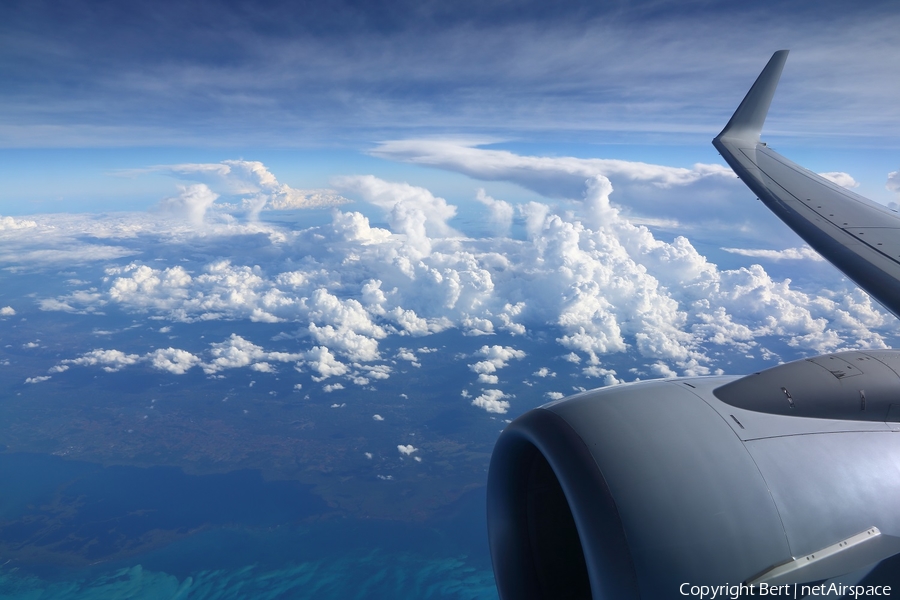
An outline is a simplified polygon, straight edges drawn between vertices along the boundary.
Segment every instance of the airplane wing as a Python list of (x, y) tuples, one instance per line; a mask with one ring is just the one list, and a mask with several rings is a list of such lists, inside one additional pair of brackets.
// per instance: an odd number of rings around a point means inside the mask
[(776, 153), (760, 140), (760, 134), (789, 51), (781, 50), (774, 54), (722, 132), (713, 140), (713, 144), (739, 177), (759, 198), (774, 213), (820, 254), (895, 315), (900, 317), (900, 214), (837, 185)]

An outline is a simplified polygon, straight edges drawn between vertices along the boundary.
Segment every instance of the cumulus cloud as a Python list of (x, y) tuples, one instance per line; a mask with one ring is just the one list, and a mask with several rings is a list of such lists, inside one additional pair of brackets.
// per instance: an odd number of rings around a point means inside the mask
[(105, 372), (115, 372), (137, 363), (142, 359), (138, 354), (127, 354), (121, 351), (113, 349), (108, 350), (104, 349), (96, 349), (74, 359), (65, 359), (59, 364), (63, 366), (69, 365), (88, 366), (101, 366)]
[(503, 414), (507, 413), (511, 403), (503, 399), (510, 397), (498, 389), (490, 389), (483, 392), (483, 393), (472, 400), (471, 405), (481, 408), (490, 413)]
[(602, 379), (602, 384), (605, 386), (614, 385), (619, 383), (623, 383), (623, 381), (617, 378), (615, 370), (601, 367), (597, 365), (591, 365), (582, 369), (582, 374), (587, 377)]
[(370, 175), (364, 176), (342, 177), (335, 180), (336, 186), (348, 193), (357, 195), (385, 211), (393, 231), (404, 236), (406, 244), (414, 256), (421, 257), (431, 253), (432, 245), (431, 237), (459, 236), (446, 222), (456, 214), (456, 208), (424, 188), (402, 183), (388, 182)]
[(384, 417), (378, 414), (374, 414), (372, 418), (376, 421), (384, 421)]
[(169, 347), (165, 349), (158, 349), (148, 354), (147, 358), (153, 368), (169, 372), (175, 374), (184, 374), (191, 368), (202, 363), (200, 358), (184, 350)]
[(0, 317), (6, 317), (13, 316), (17, 313), (16, 312), (11, 306), (7, 306), (0, 308)]
[(321, 381), (332, 376), (342, 376), (350, 370), (347, 365), (338, 361), (328, 348), (321, 346), (317, 346), (306, 352), (303, 358), (305, 363), (320, 375), (312, 377), (315, 381)]
[(397, 352), (396, 356), (398, 359), (408, 361), (412, 366), (417, 367), (421, 367), (421, 363), (419, 362), (417, 357), (414, 351), (403, 347), (400, 347)]
[[(578, 365), (582, 374), (610, 384), (621, 380), (602, 357), (624, 352), (643, 364), (644, 373), (699, 375), (717, 372), (723, 345), (746, 353), (768, 337), (780, 337), (799, 352), (826, 352), (845, 347), (884, 347), (885, 313), (849, 284), (838, 281), (802, 289), (789, 280), (775, 278), (760, 265), (724, 270), (706, 258), (683, 235), (662, 241), (648, 227), (636, 224), (611, 201), (614, 188), (607, 177), (596, 174), (581, 180), (581, 202), (557, 205), (533, 200), (513, 207), (521, 229), (514, 234), (477, 239), (462, 236), (447, 224), (456, 208), (422, 188), (365, 176), (342, 179), (343, 188), (384, 210), (391, 229), (374, 227), (362, 213), (334, 211), (331, 222), (295, 230), (269, 225), (223, 233), (221, 239), (236, 246), (233, 258), (189, 262), (137, 261), (107, 267), (103, 280), (78, 284), (71, 293), (37, 300), (41, 309), (77, 312), (101, 311), (108, 307), (170, 321), (199, 322), (213, 319), (285, 324), (285, 336), (300, 345), (295, 352), (273, 354), (237, 335), (195, 356), (158, 355), (162, 370), (200, 367), (210, 375), (232, 367), (274, 371), (279, 362), (294, 362), (318, 381), (341, 376), (361, 386), (390, 374), (380, 345), (390, 336), (424, 336), (452, 328), (483, 340), (499, 333), (517, 335), (550, 330), (559, 356)], [(499, 384), (498, 370), (519, 357), (512, 347), (484, 344), (469, 367), (486, 386)], [(145, 219), (129, 231), (126, 220), (106, 229), (118, 235), (155, 235)], [(508, 408), (500, 391), (477, 396), (483, 408)], [(392, 357), (418, 366), (420, 352), (402, 346)], [(642, 175), (645, 184), (678, 185), (677, 172), (671, 180), (659, 175)], [(543, 164), (513, 160), (517, 169), (539, 171)], [(205, 250), (211, 239), (191, 236), (190, 247)]]
[(49, 380), (52, 376), (37, 376), (35, 377), (29, 377), (25, 379), (25, 383), (30, 384), (34, 384), (43, 382)]
[(502, 235), (508, 235), (512, 225), (515, 209), (512, 205), (504, 201), (495, 199), (486, 194), (484, 188), (478, 188), (476, 195), (476, 200), (488, 207), (489, 213), (489, 220), (493, 225), (497, 234)]
[(315, 190), (299, 190), (278, 181), (274, 174), (261, 162), (237, 159), (213, 163), (161, 165), (139, 170), (145, 172), (163, 172), (179, 178), (197, 181), (209, 190), (209, 185), (222, 193), (241, 197), (240, 208), (244, 210), (253, 221), (257, 218), (261, 210), (282, 210), (311, 208), (343, 204), (349, 201), (332, 190), (321, 189)]
[(650, 366), (650, 370), (652, 374), (656, 377), (665, 378), (672, 378), (677, 377), (678, 374), (666, 365), (662, 363), (657, 363)]
[(397, 448), (400, 453), (404, 455), (409, 456), (418, 451), (419, 449), (410, 444), (408, 445), (398, 445)]
[[(108, 372), (115, 372), (127, 367), (145, 363), (154, 369), (178, 375), (182, 375), (195, 366), (201, 367), (207, 375), (213, 375), (227, 369), (246, 367), (259, 372), (272, 373), (276, 369), (266, 361), (279, 362), (295, 362), (303, 360), (307, 355), (300, 353), (289, 353), (274, 351), (268, 351), (233, 333), (229, 338), (222, 342), (212, 342), (207, 352), (208, 360), (182, 349), (170, 347), (163, 349), (157, 349), (142, 355), (126, 353), (115, 349), (96, 349), (71, 359), (64, 359), (49, 369), (51, 373), (63, 373), (72, 366), (99, 366)], [(300, 389), (303, 385), (297, 384), (294, 389)]]
[(847, 173), (841, 172), (826, 172), (824, 173), (819, 173), (820, 176), (838, 185), (848, 189), (852, 189), (858, 187), (860, 184), (852, 176)]
[(338, 350), (352, 359), (362, 361), (371, 361), (379, 358), (378, 345), (377, 340), (386, 337), (386, 330), (372, 322), (369, 314), (359, 301), (352, 299), (342, 300), (322, 289), (314, 290), (307, 303), (308, 308), (309, 330), (315, 340), (322, 345)]
[(202, 226), (208, 209), (212, 206), (219, 196), (203, 183), (186, 186), (179, 186), (179, 195), (162, 200), (156, 208), (161, 212), (172, 217), (185, 219), (194, 226)]
[(491, 346), (484, 345), (475, 355), (486, 357), (486, 360), (481, 361), (468, 365), (470, 370), (478, 374), (478, 381), (485, 384), (496, 385), (499, 381), (499, 377), (494, 374), (497, 370), (506, 366), (511, 359), (520, 359), (526, 357), (524, 352), (511, 347), (505, 347), (497, 345)]
[(885, 188), (893, 192), (900, 193), (900, 170), (889, 173), (887, 179)]
[(303, 359), (306, 355), (299, 353), (269, 352), (236, 334), (232, 334), (226, 341), (211, 344), (210, 353), (213, 359), (201, 366), (206, 374), (214, 374), (222, 370), (250, 366), (256, 366), (258, 371), (266, 372), (272, 370), (267, 366), (259, 367), (259, 365), (270, 361), (283, 362), (295, 362)]

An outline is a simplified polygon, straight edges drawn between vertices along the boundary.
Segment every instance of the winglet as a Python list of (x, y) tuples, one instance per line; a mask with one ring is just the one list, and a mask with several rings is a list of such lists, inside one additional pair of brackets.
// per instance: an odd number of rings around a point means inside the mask
[(727, 137), (743, 139), (754, 142), (759, 141), (761, 131), (788, 54), (789, 50), (780, 50), (775, 52), (741, 103), (728, 123), (717, 138)]

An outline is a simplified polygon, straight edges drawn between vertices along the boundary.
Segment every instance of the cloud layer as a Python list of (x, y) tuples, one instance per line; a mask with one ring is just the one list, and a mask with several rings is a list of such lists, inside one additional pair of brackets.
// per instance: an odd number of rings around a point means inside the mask
[[(600, 355), (634, 349), (643, 356), (676, 365), (684, 372), (706, 372), (710, 359), (703, 345), (751, 342), (763, 335), (782, 335), (813, 351), (827, 351), (842, 345), (831, 327), (856, 321), (860, 345), (883, 346), (882, 336), (866, 326), (884, 323), (882, 314), (866, 300), (857, 301), (823, 290), (817, 294), (793, 288), (789, 281), (774, 281), (761, 266), (722, 271), (697, 252), (685, 237), (663, 243), (645, 227), (632, 225), (610, 202), (611, 185), (601, 175), (589, 181), (581, 214), (558, 213), (550, 205), (533, 202), (516, 207), (525, 227), (524, 239), (501, 237), (478, 240), (463, 237), (446, 224), (454, 209), (422, 189), (368, 177), (351, 180), (357, 191), (384, 210), (392, 225), (390, 230), (373, 227), (367, 218), (356, 212), (335, 212), (331, 224), (298, 231), (268, 232), (279, 259), (265, 266), (219, 259), (194, 269), (137, 262), (107, 268), (103, 281), (94, 289), (41, 300), (44, 309), (90, 311), (110, 305), (175, 321), (234, 319), (268, 323), (297, 323), (313, 344), (353, 361), (372, 361), (380, 357), (378, 342), (389, 335), (424, 335), (454, 327), (471, 336), (502, 331), (519, 334), (550, 324), (560, 329), (559, 344), (595, 363)], [(482, 363), (500, 366), (498, 359), (490, 358)], [(321, 356), (316, 364), (331, 364)]]
[[(892, 319), (851, 284), (834, 279), (827, 289), (776, 278), (758, 264), (724, 270), (699, 252), (685, 236), (661, 240), (647, 227), (633, 223), (610, 199), (615, 195), (609, 177), (596, 173), (582, 181), (581, 200), (510, 202), (475, 191), (485, 218), (498, 226), (494, 236), (472, 238), (451, 225), (458, 208), (424, 188), (368, 176), (346, 177), (336, 182), (342, 192), (367, 203), (388, 226), (379, 228), (360, 212), (334, 210), (329, 224), (293, 229), (272, 223), (201, 220), (200, 212), (210, 210), (208, 188), (186, 190), (197, 206), (178, 205), (196, 218), (162, 223), (141, 215), (119, 215), (110, 221), (67, 216), (35, 218), (35, 225), (4, 230), (8, 251), (36, 242), (38, 233), (58, 245), (83, 243), (85, 226), (112, 251), (99, 281), (74, 281), (70, 292), (36, 299), (41, 310), (88, 314), (114, 310), (172, 323), (235, 321), (282, 328), (277, 339), (289, 341), (293, 351), (270, 351), (237, 333), (199, 353), (175, 347), (128, 353), (106, 347), (63, 360), (53, 368), (59, 373), (72, 366), (93, 366), (113, 371), (139, 364), (179, 375), (196, 368), (213, 377), (238, 367), (274, 374), (283, 363), (309, 373), (316, 382), (338, 377), (361, 387), (391, 376), (391, 361), (404, 361), (415, 369), (426, 350), (402, 347), (387, 356), (381, 343), (388, 338), (421, 337), (452, 329), (478, 340), (466, 362), (477, 387), (468, 400), (485, 411), (502, 414), (509, 409), (511, 395), (499, 389), (503, 368), (526, 357), (520, 348), (490, 342), (490, 336), (552, 336), (559, 356), (579, 367), (581, 375), (608, 386), (627, 377), (609, 366), (610, 356), (630, 356), (637, 376), (701, 375), (721, 372), (729, 352), (778, 360), (779, 339), (801, 354), (824, 353), (847, 347), (884, 348)], [(495, 174), (511, 180), (575, 181), (600, 164), (559, 159), (538, 162), (506, 152), (499, 158), (515, 167)], [(617, 165), (620, 173), (634, 171), (653, 185), (685, 185), (677, 177), (721, 177), (717, 172), (675, 173), (648, 165)], [(818, 260), (808, 248), (777, 251), (728, 249), (730, 253), (767, 259)], [(133, 247), (142, 249), (140, 259), (121, 260)], [(559, 169), (566, 164), (580, 165), (573, 175)], [(534, 375), (545, 379), (553, 373), (546, 366)], [(165, 253), (154, 261), (150, 247)], [(492, 166), (489, 153), (481, 167)], [(331, 381), (329, 391), (342, 389)]]

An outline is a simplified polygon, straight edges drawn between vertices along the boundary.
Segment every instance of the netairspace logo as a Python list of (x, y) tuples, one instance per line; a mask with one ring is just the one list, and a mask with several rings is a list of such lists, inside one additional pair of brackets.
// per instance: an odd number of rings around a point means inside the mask
[(835, 597), (840, 598), (891, 597), (891, 586), (869, 586), (840, 584), (836, 583), (812, 585), (804, 584), (795, 584), (771, 585), (766, 583), (754, 584), (726, 584), (717, 586), (697, 585), (684, 583), (678, 588), (681, 595), (707, 600), (726, 599), (735, 600), (746, 597), (760, 597), (789, 598), (794, 599), (812, 597)]

